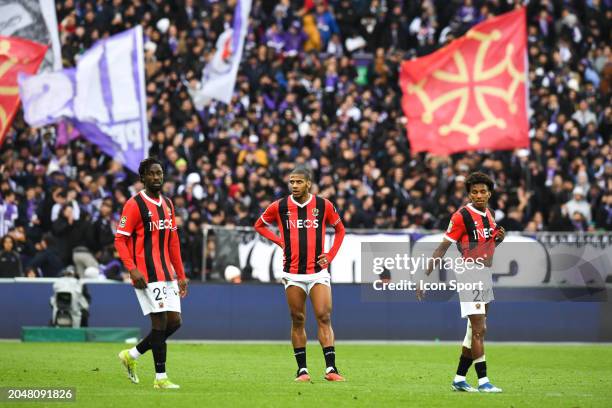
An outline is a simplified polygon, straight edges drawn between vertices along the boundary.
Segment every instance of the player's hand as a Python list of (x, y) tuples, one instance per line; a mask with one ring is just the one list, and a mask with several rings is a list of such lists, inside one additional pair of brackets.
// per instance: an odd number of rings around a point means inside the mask
[(425, 291), (423, 289), (419, 288), (417, 288), (416, 291), (416, 297), (418, 301), (422, 301), (424, 299), (425, 295)]
[(187, 287), (188, 285), (187, 280), (183, 279), (184, 280), (178, 280), (179, 291), (179, 295), (182, 299), (183, 298), (187, 295), (188, 290)]
[(504, 240), (506, 231), (505, 230), (502, 226), (498, 227), (496, 236), (495, 237), (495, 242), (499, 244), (500, 243)]
[(426, 276), (428, 276), (432, 273), (434, 264), (434, 260), (432, 259), (428, 259), (427, 267), (425, 272), (426, 274)]
[(129, 271), (130, 277), (133, 282), (136, 289), (145, 289), (147, 286), (146, 279), (145, 281), (143, 274), (136, 269), (134, 269)]
[(317, 262), (319, 266), (323, 268), (327, 268), (329, 265), (329, 261), (327, 257), (327, 254), (323, 254), (319, 255)]

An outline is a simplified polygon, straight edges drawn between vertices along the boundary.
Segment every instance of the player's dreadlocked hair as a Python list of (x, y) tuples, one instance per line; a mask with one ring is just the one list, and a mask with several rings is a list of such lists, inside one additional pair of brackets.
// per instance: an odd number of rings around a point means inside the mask
[(493, 180), (487, 175), (481, 172), (475, 172), (470, 174), (467, 178), (465, 182), (466, 189), (469, 194), (472, 186), (478, 184), (485, 184), (490, 192), (493, 192), (494, 184)]
[(307, 167), (303, 165), (297, 165), (290, 173), (290, 175), (303, 175), (306, 181), (311, 181), (312, 179), (312, 174), (311, 170)]
[(157, 164), (161, 166), (161, 163), (157, 158), (153, 157), (149, 157), (141, 161), (141, 162), (138, 170), (141, 181), (144, 179), (144, 176), (153, 164)]

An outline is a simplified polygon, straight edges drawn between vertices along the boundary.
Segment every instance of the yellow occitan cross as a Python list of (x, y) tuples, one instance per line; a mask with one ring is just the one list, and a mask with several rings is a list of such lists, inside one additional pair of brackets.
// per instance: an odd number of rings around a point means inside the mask
[[(0, 60), (3, 56), (7, 59), (0, 64), (0, 79), (19, 61), (13, 56), (9, 55), (11, 45), (9, 41), (5, 40), (0, 40)], [(0, 86), (0, 96), (10, 96), (18, 94), (18, 86)], [(0, 105), (0, 134), (2, 134), (8, 123), (8, 118), (4, 106)]]
[(434, 71), (432, 75), (435, 79), (449, 83), (464, 84), (464, 86), (449, 91), (432, 100), (424, 89), (427, 83), (427, 77), (417, 83), (408, 85), (407, 90), (408, 94), (415, 94), (424, 106), (424, 111), (420, 119), (426, 124), (431, 124), (436, 110), (455, 99), (459, 99), (459, 104), (450, 122), (442, 126), (438, 129), (441, 135), (445, 136), (454, 131), (467, 135), (469, 144), (474, 145), (479, 144), (481, 132), (494, 126), (500, 129), (505, 129), (507, 125), (504, 120), (495, 116), (489, 108), (485, 95), (495, 96), (507, 102), (510, 113), (515, 113), (518, 109), (513, 97), (520, 84), (525, 82), (524, 73), (518, 70), (512, 63), (512, 55), (515, 49), (511, 43), (507, 45), (504, 59), (488, 70), (482, 69), (490, 44), (501, 39), (501, 34), (499, 30), (494, 30), (490, 33), (484, 33), (474, 30), (469, 30), (466, 37), (480, 42), (475, 58), (472, 75), (472, 82), (484, 82), (507, 72), (513, 79), (507, 89), (485, 85), (475, 85), (474, 90), (475, 102), (483, 118), (480, 122), (472, 126), (463, 122), (470, 100), (470, 91), (468, 87), (470, 80), (470, 74), (463, 55), (460, 51), (454, 51), (453, 60), (458, 72), (454, 73), (441, 70)]

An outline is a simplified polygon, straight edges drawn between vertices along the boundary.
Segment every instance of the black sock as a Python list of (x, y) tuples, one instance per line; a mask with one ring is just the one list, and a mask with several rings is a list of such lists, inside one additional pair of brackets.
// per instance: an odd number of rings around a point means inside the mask
[(166, 352), (165, 331), (157, 330), (152, 330), (151, 333), (151, 342), (150, 340), (154, 360), (156, 373), (165, 373), (166, 371), (165, 365), (166, 361)]
[(468, 371), (470, 366), (472, 365), (473, 359), (462, 355), (461, 354), (456, 374), (460, 376), (461, 376), (465, 377)]
[(475, 363), (475, 369), (477, 373), (478, 379), (483, 378), (487, 376), (486, 361), (482, 361), (482, 362)]
[(141, 342), (136, 345), (136, 348), (141, 355), (145, 353), (149, 350), (151, 349), (151, 342), (150, 344), (151, 338), (151, 331), (147, 336), (140, 341)]
[[(151, 349), (151, 332), (146, 337), (141, 340), (136, 346), (136, 348), (140, 354), (144, 354)], [(182, 326), (179, 324), (168, 328), (164, 331), (166, 340)]]
[(298, 372), (302, 370), (307, 368), (306, 359), (306, 348), (304, 347), (302, 348), (294, 348), (294, 356), (295, 356), (298, 367)]
[(333, 367), (336, 372), (337, 372), (335, 364), (335, 349), (334, 345), (329, 347), (324, 347), (323, 350), (325, 360), (326, 364), (326, 368), (329, 367)]

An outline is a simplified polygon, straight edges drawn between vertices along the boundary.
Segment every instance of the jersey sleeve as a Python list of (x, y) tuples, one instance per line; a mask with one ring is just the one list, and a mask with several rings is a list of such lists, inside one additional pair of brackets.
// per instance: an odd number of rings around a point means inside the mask
[(276, 224), (276, 222), (278, 215), (279, 202), (277, 200), (270, 205), (269, 205), (261, 216), (261, 220), (268, 226), (271, 226)]
[(444, 238), (454, 243), (460, 240), (466, 232), (465, 224), (464, 224), (462, 216), (459, 212), (455, 212), (452, 217), (445, 234)]
[(130, 236), (135, 230), (137, 225), (140, 220), (140, 213), (136, 203), (134, 199), (129, 199), (124, 206), (122, 214), (120, 220), (118, 224), (116, 233), (121, 235)]
[(328, 200), (326, 200), (326, 223), (330, 225), (335, 227), (337, 224), (341, 222), (341, 219), (334, 205)]

